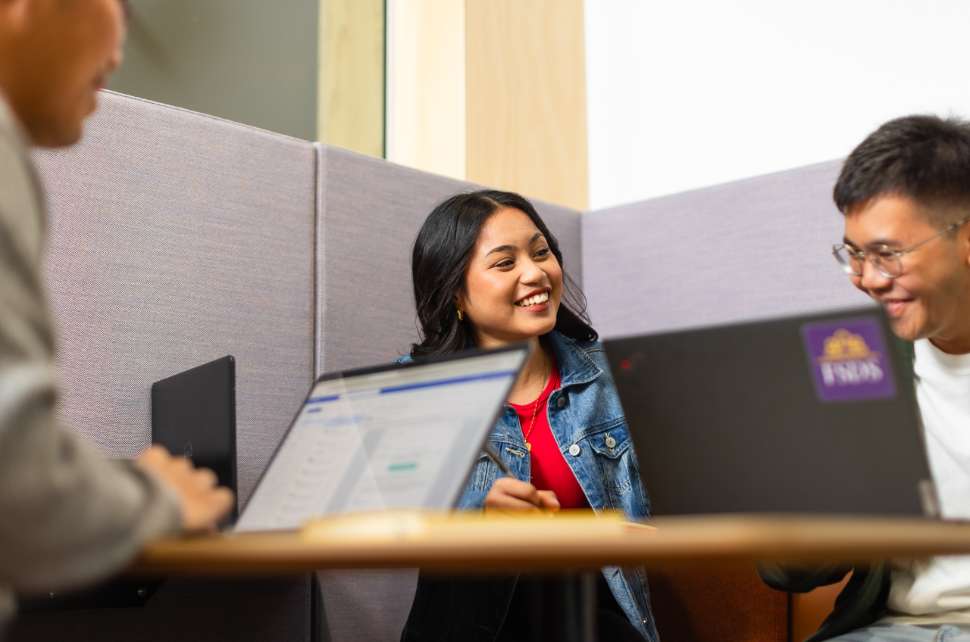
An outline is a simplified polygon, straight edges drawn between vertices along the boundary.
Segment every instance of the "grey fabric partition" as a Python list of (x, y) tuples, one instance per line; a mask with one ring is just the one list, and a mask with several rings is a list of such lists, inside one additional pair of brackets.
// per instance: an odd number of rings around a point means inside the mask
[[(63, 420), (114, 456), (131, 456), (148, 445), (150, 437), (149, 388), (151, 382), (230, 352), (237, 358), (237, 417), (240, 496), (244, 501), (300, 402), (312, 378), (313, 330), (312, 308), (315, 157), (312, 144), (178, 109), (110, 93), (102, 93), (100, 110), (88, 125), (84, 142), (69, 151), (37, 154), (52, 214), (48, 266), (51, 299), (58, 322)], [(170, 581), (142, 608), (28, 614), (19, 619), (13, 640), (310, 640), (310, 576), (286, 580), (233, 582)]]
[[(437, 203), (454, 194), (480, 188), (475, 185), (414, 170), (337, 148), (318, 146), (318, 180), (317, 305), (317, 368), (318, 372), (389, 361), (408, 352), (411, 343), (417, 339), (417, 323), (414, 310), (410, 269), (411, 247), (422, 222)], [(580, 257), (580, 212), (536, 201), (536, 208), (560, 243), (569, 272), (578, 283), (582, 276)]]
[[(391, 361), (406, 353), (418, 336), (410, 273), (410, 259), (413, 242), (425, 217), (437, 203), (456, 193), (477, 187), (322, 145), (318, 149), (317, 312), (317, 368), (319, 372)], [(334, 642), (397, 640), (411, 604), (416, 577), (415, 571), (323, 573), (319, 575), (327, 633)], [(580, 213), (574, 210), (537, 202), (537, 209), (561, 244), (567, 269), (578, 282), (582, 277), (580, 258)]]
[(842, 220), (831, 199), (831, 190), (842, 162), (834, 161), (589, 213), (582, 217), (584, 285), (595, 327), (606, 337), (642, 333), (865, 304), (869, 300), (852, 288), (831, 257), (831, 246), (842, 238)]

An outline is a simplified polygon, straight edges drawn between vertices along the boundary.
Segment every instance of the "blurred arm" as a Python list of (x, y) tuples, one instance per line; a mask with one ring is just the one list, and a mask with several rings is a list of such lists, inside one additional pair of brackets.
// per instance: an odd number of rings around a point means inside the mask
[(43, 226), (40, 192), (25, 152), (12, 132), (0, 129), (0, 582), (22, 590), (55, 588), (88, 582), (122, 568), (148, 539), (177, 531), (181, 520), (178, 497), (152, 475), (129, 463), (108, 461), (77, 436), (59, 425), (55, 416), (56, 395), (52, 330), (41, 278), (40, 261)]

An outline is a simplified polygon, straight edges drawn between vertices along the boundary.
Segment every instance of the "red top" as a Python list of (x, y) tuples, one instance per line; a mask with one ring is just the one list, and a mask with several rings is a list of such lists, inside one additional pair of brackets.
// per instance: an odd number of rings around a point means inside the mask
[(531, 482), (538, 490), (553, 490), (562, 508), (588, 508), (588, 503), (583, 491), (566, 461), (553, 435), (548, 421), (547, 404), (550, 394), (559, 388), (561, 381), (558, 368), (554, 366), (549, 380), (545, 388), (534, 402), (524, 405), (510, 404), (519, 416), (523, 435), (531, 446)]

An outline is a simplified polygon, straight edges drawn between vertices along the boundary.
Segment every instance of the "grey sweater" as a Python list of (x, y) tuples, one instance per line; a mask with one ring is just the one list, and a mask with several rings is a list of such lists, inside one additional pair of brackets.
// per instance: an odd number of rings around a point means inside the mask
[(159, 481), (130, 464), (110, 461), (58, 422), (55, 415), (57, 399), (52, 325), (41, 275), (41, 265), (45, 220), (42, 194), (23, 131), (0, 94), (0, 637), (15, 608), (14, 591), (28, 592), (83, 585), (121, 569), (148, 539), (177, 531), (180, 510), (175, 495)]

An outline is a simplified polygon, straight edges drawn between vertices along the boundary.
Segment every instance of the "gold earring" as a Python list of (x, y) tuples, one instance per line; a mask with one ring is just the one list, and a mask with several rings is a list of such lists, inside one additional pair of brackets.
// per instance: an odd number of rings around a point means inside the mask
[(464, 315), (461, 309), (457, 309), (457, 317), (459, 322), (463, 322)]

